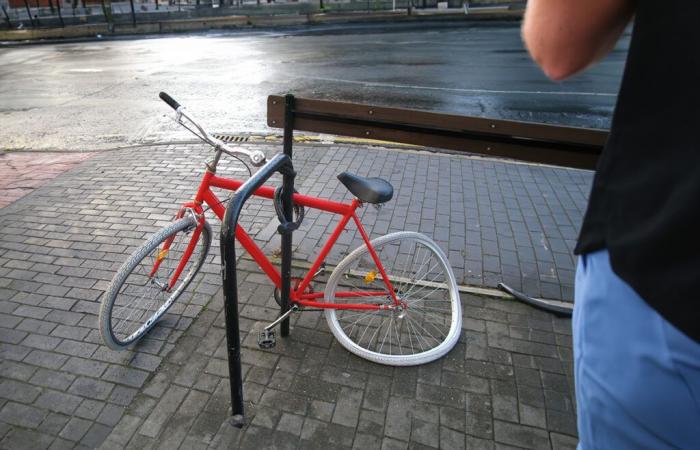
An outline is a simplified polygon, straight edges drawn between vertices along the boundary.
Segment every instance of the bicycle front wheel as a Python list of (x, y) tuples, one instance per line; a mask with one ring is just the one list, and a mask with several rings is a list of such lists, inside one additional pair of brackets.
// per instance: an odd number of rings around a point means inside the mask
[[(391, 309), (352, 309), (330, 308), (325, 310), (328, 325), (337, 340), (349, 351), (363, 358), (382, 364), (402, 366), (423, 364), (439, 358), (451, 350), (458, 341), (461, 330), (461, 306), (457, 284), (452, 270), (444, 253), (434, 241), (422, 234), (413, 232), (398, 232), (381, 237), (371, 241), (396, 296), (403, 306)], [(330, 276), (325, 292), (326, 301), (344, 305), (351, 304), (394, 305), (393, 297), (366, 245), (355, 250), (343, 259)]]
[[(187, 287), (201, 267), (209, 250), (211, 239), (211, 230), (206, 221), (201, 228), (201, 232), (197, 233), (197, 221), (193, 218), (187, 217), (178, 220), (153, 235), (126, 260), (112, 280), (103, 298), (99, 314), (99, 326), (104, 343), (113, 350), (121, 350), (134, 343), (149, 331)], [(182, 262), (182, 270), (176, 281), (171, 278)], [(189, 258), (183, 259), (188, 246), (193, 252)]]

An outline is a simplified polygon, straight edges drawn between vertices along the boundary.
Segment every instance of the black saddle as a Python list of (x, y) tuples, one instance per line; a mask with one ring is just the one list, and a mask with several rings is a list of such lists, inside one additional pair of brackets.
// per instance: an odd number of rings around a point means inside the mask
[(371, 177), (373, 178), (366, 178), (347, 172), (343, 172), (337, 176), (340, 182), (347, 187), (348, 190), (360, 200), (367, 203), (379, 204), (389, 201), (393, 195), (393, 186), (387, 181), (381, 178)]

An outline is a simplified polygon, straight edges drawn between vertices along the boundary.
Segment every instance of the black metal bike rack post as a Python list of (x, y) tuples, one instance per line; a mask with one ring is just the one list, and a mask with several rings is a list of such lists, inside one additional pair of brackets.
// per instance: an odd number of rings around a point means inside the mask
[[(239, 428), (244, 425), (243, 384), (241, 369), (240, 347), (241, 343), (239, 323), (235, 241), (235, 235), (241, 210), (246, 200), (276, 172), (280, 172), (283, 176), (283, 211), (292, 212), (292, 196), (295, 173), (290, 155), (280, 154), (273, 158), (240, 187), (228, 204), (222, 224), (220, 240), (223, 285), (228, 358), (232, 411), (232, 424)], [(282, 298), (287, 300), (283, 305), (288, 305), (289, 295), (291, 264), (291, 232), (283, 234)], [(287, 322), (287, 335), (289, 331)], [(291, 214), (285, 216), (291, 218)]]
[[(280, 228), (281, 236), (281, 302), (280, 315), (284, 315), (289, 309), (291, 286), (292, 239), (292, 231), (284, 232)], [(294, 96), (288, 93), (285, 97), (285, 122), (283, 142), (283, 152), (291, 161), (292, 157), (294, 117)], [(293, 219), (292, 204), (292, 197), (294, 190), (294, 175), (283, 174), (283, 180), (282, 203), (284, 216), (289, 220)], [(280, 325), (281, 336), (285, 337), (289, 335), (289, 319), (287, 316)]]

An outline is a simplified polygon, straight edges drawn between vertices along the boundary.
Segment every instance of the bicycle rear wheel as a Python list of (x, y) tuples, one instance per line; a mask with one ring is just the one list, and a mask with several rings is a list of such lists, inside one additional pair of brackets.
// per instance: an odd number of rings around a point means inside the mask
[(174, 286), (169, 286), (173, 274), (182, 260), (186, 250), (196, 235), (197, 221), (193, 218), (187, 217), (178, 220), (152, 236), (127, 259), (112, 280), (103, 298), (99, 314), (99, 326), (104, 343), (113, 350), (121, 350), (134, 343), (149, 331), (187, 287), (201, 267), (209, 250), (211, 239), (211, 231), (209, 225), (205, 222), (196, 241), (192, 243), (193, 250)]
[[(423, 364), (439, 358), (452, 349), (457, 342), (461, 331), (461, 304), (454, 274), (442, 250), (427, 236), (413, 232), (398, 232), (375, 239), (371, 243), (377, 254), (399, 300), (405, 304), (405, 308), (388, 310), (326, 309), (325, 314), (330, 329), (341, 345), (358, 356), (378, 363), (398, 366)], [(326, 302), (343, 303), (393, 305), (393, 299), (367, 247), (363, 245), (344, 258), (330, 276), (325, 292)]]

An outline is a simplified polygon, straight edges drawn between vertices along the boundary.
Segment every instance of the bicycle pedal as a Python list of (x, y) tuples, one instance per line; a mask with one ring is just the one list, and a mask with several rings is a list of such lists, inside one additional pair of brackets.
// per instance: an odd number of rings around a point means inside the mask
[(259, 333), (258, 338), (258, 344), (261, 349), (269, 349), (275, 347), (276, 344), (275, 333), (273, 330), (264, 330)]

